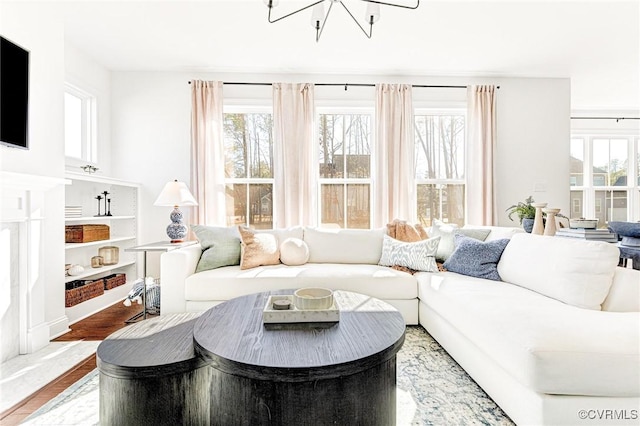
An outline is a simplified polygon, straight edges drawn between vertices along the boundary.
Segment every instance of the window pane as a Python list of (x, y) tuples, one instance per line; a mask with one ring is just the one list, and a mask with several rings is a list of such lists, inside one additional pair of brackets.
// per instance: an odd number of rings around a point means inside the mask
[(593, 176), (594, 186), (626, 186), (628, 162), (627, 139), (593, 139)]
[(465, 185), (456, 184), (440, 185), (430, 184), (417, 185), (417, 196), (418, 206), (417, 215), (419, 222), (425, 226), (431, 226), (434, 219), (440, 219), (444, 222), (463, 226), (465, 222), (464, 211)]
[(261, 113), (239, 113), (237, 114), (224, 114), (225, 177), (230, 178), (273, 178), (273, 141), (271, 136), (272, 120), (271, 114)]
[(604, 228), (609, 221), (627, 221), (627, 191), (595, 191), (595, 196), (596, 216), (598, 220), (598, 228)]
[(321, 178), (370, 178), (370, 163), (371, 149), (370, 140), (371, 118), (369, 114), (322, 114), (319, 118), (319, 174)]
[(353, 228), (368, 229), (370, 226), (370, 186), (367, 184), (349, 184), (347, 187), (347, 228)]
[(273, 213), (272, 184), (249, 184), (250, 194), (249, 225), (255, 229), (271, 229), (273, 226)]
[(570, 147), (570, 186), (584, 186), (584, 139), (575, 138), (571, 140)]
[(420, 180), (427, 179), (464, 179), (464, 159), (465, 121), (463, 115), (422, 115), (415, 117), (416, 169), (416, 178)]
[(246, 217), (247, 217), (247, 184), (226, 184), (226, 193), (227, 225), (230, 226), (245, 224), (247, 223)]
[(584, 209), (583, 195), (583, 191), (570, 191), (570, 198), (571, 212), (569, 216), (571, 218), (585, 218)]
[(344, 210), (343, 206), (344, 196), (344, 185), (340, 184), (323, 184), (321, 187), (321, 226), (333, 226), (344, 227)]
[(79, 158), (82, 159), (82, 142), (83, 126), (82, 99), (75, 96), (69, 93), (64, 93), (65, 121), (65, 155), (69, 157)]

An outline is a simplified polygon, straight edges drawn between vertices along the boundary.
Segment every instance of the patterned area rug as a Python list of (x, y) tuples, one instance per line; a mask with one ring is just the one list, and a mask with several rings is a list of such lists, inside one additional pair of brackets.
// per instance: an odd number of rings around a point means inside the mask
[[(405, 343), (398, 355), (397, 378), (397, 425), (514, 425), (504, 413), (421, 326), (408, 326)], [(99, 377), (95, 369), (30, 416), (23, 424), (30, 425), (99, 425), (98, 404)]]

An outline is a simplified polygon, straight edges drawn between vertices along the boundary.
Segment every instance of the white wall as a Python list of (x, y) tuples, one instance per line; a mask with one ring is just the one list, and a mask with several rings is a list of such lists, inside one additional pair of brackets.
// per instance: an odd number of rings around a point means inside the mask
[[(188, 81), (194, 78), (228, 81), (251, 81), (255, 82), (298, 81), (348, 83), (395, 82), (440, 85), (497, 84), (501, 87), (498, 93), (498, 144), (497, 165), (499, 225), (517, 226), (517, 222), (509, 221), (504, 210), (510, 205), (531, 195), (538, 201), (545, 201), (566, 211), (568, 207), (570, 84), (569, 79), (486, 78), (456, 78), (416, 77), (264, 75), (172, 73), (160, 72), (112, 72), (112, 158), (119, 159), (111, 165), (115, 176), (143, 183), (141, 202), (142, 217), (141, 242), (150, 242), (167, 238), (164, 230), (169, 222), (169, 208), (154, 207), (153, 202), (166, 182), (174, 178), (190, 183), (190, 90)], [(346, 93), (343, 87), (316, 87), (316, 97), (321, 105), (326, 98), (347, 99), (353, 104), (373, 104), (373, 88), (350, 87)], [(267, 105), (271, 105), (271, 86), (233, 86), (229, 85), (224, 88), (225, 102), (241, 104), (257, 100)], [(431, 100), (440, 100), (449, 106), (464, 102), (466, 94), (464, 89), (414, 89), (414, 102), (425, 106)], [(149, 264), (151, 273), (157, 273), (157, 262), (153, 259)], [(189, 210), (184, 208), (186, 222), (189, 223)]]
[[(70, 84), (94, 96), (97, 103), (96, 120), (97, 124), (97, 160), (95, 164), (99, 169), (99, 173), (111, 177), (111, 148), (110, 144), (111, 126), (111, 76), (110, 71), (96, 62), (86, 54), (67, 42), (65, 46), (65, 81)], [(79, 166), (86, 165), (87, 161), (66, 158), (67, 170), (79, 172)]]
[[(2, 35), (30, 51), (29, 150), (19, 150), (0, 146), (0, 170), (4, 171), (61, 178), (64, 173), (63, 108), (64, 58), (64, 27), (53, 6), (41, 3), (3, 2), (0, 6), (0, 31)], [(43, 306), (36, 307), (44, 310), (44, 320), (52, 326), (51, 334), (57, 334), (57, 329), (65, 329), (64, 314), (64, 223), (63, 208), (64, 204), (63, 187), (59, 186), (46, 194), (42, 214), (45, 218), (42, 230), (42, 253), (44, 253), (42, 275), (34, 281), (33, 292), (43, 292)]]

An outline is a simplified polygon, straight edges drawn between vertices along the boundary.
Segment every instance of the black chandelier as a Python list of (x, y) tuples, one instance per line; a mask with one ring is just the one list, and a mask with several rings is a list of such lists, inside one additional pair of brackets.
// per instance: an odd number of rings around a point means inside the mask
[[(366, 23), (369, 27), (368, 32), (363, 26), (355, 17), (342, 0), (319, 0), (292, 12), (278, 18), (272, 19), (272, 9), (278, 5), (279, 0), (263, 0), (269, 9), (268, 16), (269, 23), (274, 23), (284, 19), (307, 9), (313, 8), (311, 22), (316, 31), (316, 42), (318, 42), (322, 33), (328, 18), (335, 3), (339, 3), (353, 20), (369, 40), (372, 36), (372, 31), (373, 25), (380, 17), (380, 5), (391, 6), (414, 10), (418, 8), (420, 0), (416, 0), (416, 5), (405, 5), (373, 0), (359, 0), (367, 3), (367, 8), (365, 17)], [(324, 2), (329, 2), (328, 10), (325, 12)]]

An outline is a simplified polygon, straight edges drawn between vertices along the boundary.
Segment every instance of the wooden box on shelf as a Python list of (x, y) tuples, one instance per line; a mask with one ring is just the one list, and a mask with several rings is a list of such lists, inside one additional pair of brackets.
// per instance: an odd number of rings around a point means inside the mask
[(110, 230), (108, 225), (100, 224), (85, 224), (83, 225), (69, 225), (65, 226), (65, 243), (83, 243), (104, 240), (108, 240), (110, 237)]
[(104, 294), (104, 280), (101, 278), (98, 279), (90, 280), (77, 280), (66, 283), (65, 294), (65, 307), (70, 307), (90, 299)]
[(124, 284), (126, 283), (126, 274), (122, 273), (116, 273), (107, 276), (103, 278), (104, 282), (104, 290), (109, 290)]

